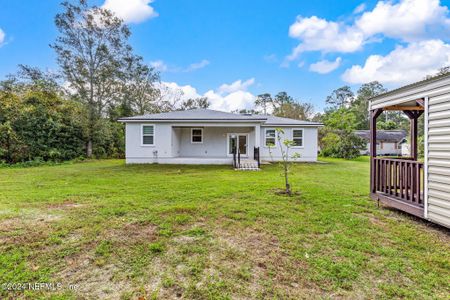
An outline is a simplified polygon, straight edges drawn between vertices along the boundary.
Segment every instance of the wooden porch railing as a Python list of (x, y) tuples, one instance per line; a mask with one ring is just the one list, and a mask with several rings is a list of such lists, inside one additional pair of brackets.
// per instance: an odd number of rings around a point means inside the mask
[(416, 161), (404, 159), (381, 158), (377, 157), (373, 159), (373, 169), (372, 173), (373, 187), (373, 193), (381, 193), (401, 200), (416, 206), (423, 206), (423, 184), (424, 180), (423, 175), (423, 163)]
[(254, 160), (257, 161), (258, 168), (260, 168), (260, 148), (258, 147), (254, 147)]
[(239, 150), (235, 147), (232, 149), (233, 157), (233, 166), (235, 169), (239, 169), (241, 165), (241, 155)]

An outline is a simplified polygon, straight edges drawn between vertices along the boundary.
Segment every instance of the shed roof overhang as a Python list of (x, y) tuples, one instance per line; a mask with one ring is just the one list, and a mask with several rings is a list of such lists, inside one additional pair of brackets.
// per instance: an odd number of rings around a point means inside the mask
[(370, 99), (370, 110), (373, 110), (382, 108), (385, 110), (423, 110), (423, 100), (427, 97), (431, 97), (446, 93), (450, 93), (450, 74), (446, 74), (411, 84), (379, 95)]

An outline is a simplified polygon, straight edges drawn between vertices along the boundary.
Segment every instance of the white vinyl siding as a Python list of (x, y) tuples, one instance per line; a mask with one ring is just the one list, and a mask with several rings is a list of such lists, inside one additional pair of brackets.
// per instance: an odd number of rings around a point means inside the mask
[(428, 107), (428, 125), (427, 123), (428, 139), (427, 155), (428, 163), (428, 180), (427, 184), (428, 188), (428, 205), (427, 209), (428, 219), (446, 226), (450, 228), (450, 120), (450, 94), (445, 94), (429, 98)]
[(191, 133), (191, 143), (203, 143), (203, 129), (201, 128), (192, 128)]
[(294, 143), (294, 147), (303, 147), (303, 129), (293, 129), (293, 137), (292, 139)]
[(142, 145), (145, 146), (154, 146), (155, 139), (154, 136), (155, 130), (154, 125), (142, 125)]
[(265, 129), (265, 140), (264, 145), (267, 147), (275, 145), (276, 135), (276, 130), (274, 129)]

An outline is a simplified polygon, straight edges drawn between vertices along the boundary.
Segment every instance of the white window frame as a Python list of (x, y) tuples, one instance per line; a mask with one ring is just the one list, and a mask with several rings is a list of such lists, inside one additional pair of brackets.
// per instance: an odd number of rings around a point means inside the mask
[[(204, 137), (204, 133), (203, 128), (191, 128), (191, 144), (203, 144)], [(196, 130), (200, 130), (201, 132), (201, 142), (197, 142), (193, 141), (193, 135), (194, 137), (193, 131)]]
[(292, 128), (292, 141), (294, 141), (294, 131), (302, 131), (302, 136), (301, 141), (302, 139), (302, 144), (301, 146), (297, 146), (295, 145), (290, 148), (304, 148), (304, 129), (302, 128)]
[(275, 135), (274, 137), (274, 141), (273, 145), (276, 146), (277, 136), (277, 132), (275, 128), (265, 128), (264, 131), (264, 146), (265, 148), (269, 148), (269, 146), (267, 144), (267, 131), (269, 130), (274, 131)]
[[(235, 135), (237, 139), (238, 140), (239, 140), (239, 136), (246, 136), (246, 143), (247, 141), (246, 148), (246, 154), (241, 154), (241, 157), (249, 157), (249, 141), (250, 135), (247, 133), (227, 133), (227, 156), (232, 157), (233, 155), (231, 152), (230, 146), (229, 144), (231, 136)], [(239, 141), (237, 141), (237, 145), (239, 148)]]
[[(155, 145), (156, 127), (154, 124), (141, 124), (141, 146), (144, 147), (154, 147)], [(144, 126), (152, 126), (153, 128), (153, 144), (144, 144)], [(146, 136), (152, 136), (148, 134), (147, 134)]]

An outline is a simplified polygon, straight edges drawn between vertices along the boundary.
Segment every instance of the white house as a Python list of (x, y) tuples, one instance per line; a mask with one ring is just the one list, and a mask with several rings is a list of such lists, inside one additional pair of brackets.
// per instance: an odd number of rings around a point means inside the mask
[(233, 164), (235, 160), (240, 159), (245, 162), (258, 163), (262, 161), (281, 160), (281, 153), (278, 147), (268, 147), (276, 142), (277, 128), (283, 129), (284, 133), (283, 139), (293, 140), (296, 145), (289, 150), (292, 155), (295, 151), (301, 155), (298, 161), (313, 162), (317, 160), (318, 148), (318, 128), (323, 124), (264, 115), (237, 114), (205, 109), (193, 109), (195, 110), (180, 111), (123, 118), (118, 121), (126, 123), (126, 163), (193, 164)]
[[(377, 130), (377, 154), (385, 156), (401, 156), (406, 154), (403, 149), (405, 149), (404, 145), (405, 145), (407, 135), (406, 131), (402, 130)], [(361, 138), (366, 142), (366, 148), (359, 152), (363, 155), (370, 155), (370, 130), (356, 130), (355, 134)]]

